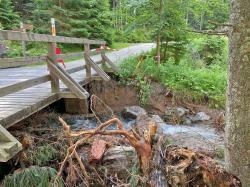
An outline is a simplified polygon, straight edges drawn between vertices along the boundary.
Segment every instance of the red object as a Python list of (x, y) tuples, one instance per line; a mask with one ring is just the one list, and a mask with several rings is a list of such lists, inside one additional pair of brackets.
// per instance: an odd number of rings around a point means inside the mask
[[(65, 69), (66, 67), (66, 66), (64, 62), (64, 60), (59, 58), (58, 60), (57, 58), (57, 62), (62, 63)], [(56, 55), (60, 55), (61, 53), (60, 47), (59, 49), (57, 46), (56, 51)]]
[(95, 140), (92, 145), (91, 150), (91, 161), (97, 161), (101, 159), (104, 154), (108, 143), (106, 141), (102, 140)]

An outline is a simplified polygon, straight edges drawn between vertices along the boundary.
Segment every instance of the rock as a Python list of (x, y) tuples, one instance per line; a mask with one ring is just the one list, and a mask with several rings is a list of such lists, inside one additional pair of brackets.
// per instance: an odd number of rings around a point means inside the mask
[(192, 122), (194, 122), (207, 121), (211, 119), (210, 115), (209, 117), (205, 112), (201, 112), (197, 113), (195, 116), (191, 116), (190, 118)]
[(152, 115), (152, 117), (151, 117), (154, 122), (159, 125), (164, 124), (165, 123), (162, 118), (158, 115)]
[(191, 125), (192, 123), (192, 122), (189, 118), (185, 117), (183, 120), (183, 124), (186, 125)]
[(179, 117), (183, 117), (187, 112), (188, 114), (189, 110), (182, 107), (179, 107), (175, 109), (176, 115)]
[(157, 129), (157, 134), (162, 134), (163, 132), (163, 128), (161, 127), (165, 125), (165, 123), (162, 118), (158, 115), (152, 115), (151, 120), (152, 118), (152, 122), (153, 120), (157, 125), (158, 126)]
[(182, 117), (189, 112), (189, 110), (185, 108), (181, 107), (167, 107), (165, 111), (165, 115), (170, 116)]
[(166, 107), (165, 112), (166, 117), (167, 116), (171, 116), (175, 115), (175, 109), (172, 107)]
[(122, 116), (125, 118), (136, 119), (138, 116), (147, 115), (147, 112), (142, 107), (138, 106), (128, 106), (127, 108), (126, 106), (122, 112)]

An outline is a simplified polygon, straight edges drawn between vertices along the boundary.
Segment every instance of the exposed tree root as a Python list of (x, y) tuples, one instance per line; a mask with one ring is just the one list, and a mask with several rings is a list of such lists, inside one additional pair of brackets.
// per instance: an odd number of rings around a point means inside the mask
[[(143, 137), (139, 136), (135, 131), (128, 131), (123, 128), (123, 124), (119, 119), (115, 118), (111, 119), (106, 122), (101, 124), (96, 128), (92, 130), (82, 131), (76, 132), (72, 132), (69, 126), (63, 119), (59, 117), (59, 120), (62, 124), (64, 128), (64, 132), (66, 136), (69, 143), (69, 148), (67, 149), (67, 153), (60, 167), (59, 171), (57, 175), (61, 176), (67, 161), (72, 168), (72, 157), (74, 156), (77, 160), (79, 164), (82, 171), (83, 176), (88, 180), (89, 178), (84, 165), (76, 151), (77, 147), (81, 145), (88, 139), (97, 134), (102, 135), (111, 135), (109, 136), (117, 135), (121, 135), (125, 137), (129, 141), (130, 145), (134, 147), (137, 153), (138, 158), (140, 162), (140, 167), (144, 175), (148, 175), (149, 166), (152, 154), (151, 141), (156, 132), (156, 126), (153, 122), (149, 124), (149, 130), (145, 133)], [(117, 130), (105, 130), (106, 128), (115, 123), (117, 124)], [(72, 137), (78, 137), (83, 136), (84, 137), (73, 143)]]
[[(176, 187), (204, 186), (219, 187), (240, 187), (241, 185), (238, 179), (228, 173), (222, 168), (211, 158), (203, 154), (185, 148), (175, 147), (166, 147), (166, 136), (160, 136), (156, 145), (152, 146), (153, 139), (157, 128), (155, 123), (149, 122), (147, 130), (144, 130), (144, 134), (138, 133), (133, 130), (127, 130), (123, 129), (123, 125), (119, 119), (113, 118), (104, 123), (100, 124), (97, 128), (90, 130), (76, 132), (72, 132), (70, 128), (62, 118), (58, 118), (63, 125), (65, 135), (68, 141), (69, 147), (67, 150), (67, 154), (58, 172), (57, 176), (61, 176), (67, 162), (69, 166), (68, 169), (70, 170), (69, 177), (74, 179), (75, 173), (73, 162), (73, 158), (76, 158), (87, 186), (90, 178), (86, 170), (83, 162), (76, 150), (80, 146), (90, 138), (96, 135), (107, 135), (111, 136), (120, 135), (124, 136), (128, 141), (131, 146), (135, 148), (142, 172), (143, 175), (146, 179), (148, 185), (156, 187), (169, 187), (167, 186)], [(106, 130), (106, 128), (113, 124), (117, 124), (117, 130)], [(73, 143), (73, 137), (82, 137), (77, 141)]]
[(221, 167), (217, 164), (215, 160), (205, 155), (191, 150), (186, 148), (174, 147), (169, 147), (166, 151), (165, 155), (166, 167), (165, 169), (168, 181), (171, 187), (199, 186), (218, 187), (240, 187), (241, 185), (240, 181), (236, 178), (228, 173)]

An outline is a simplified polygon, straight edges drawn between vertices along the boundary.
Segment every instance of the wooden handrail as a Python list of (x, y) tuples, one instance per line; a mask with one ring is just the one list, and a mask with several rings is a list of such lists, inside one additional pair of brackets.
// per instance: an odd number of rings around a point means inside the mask
[[(47, 58), (47, 55), (43, 55), (41, 56), (27, 57), (9, 58), (0, 58), (0, 69), (3, 68), (7, 68), (23, 66), (30, 65), (34, 65), (38, 64), (42, 62), (45, 62)], [(62, 54), (58, 55), (58, 58), (61, 58), (65, 60), (73, 58), (83, 57), (84, 53), (85, 52), (80, 52), (76, 53)]]
[[(16, 92), (23, 90), (30, 87), (34, 86), (50, 81), (50, 75), (48, 74), (46, 75), (45, 75), (31, 79), (24, 81), (19, 82), (11, 85), (10, 86), (2, 87), (0, 89), (0, 97)], [(70, 74), (86, 69), (85, 68), (87, 67), (84, 65), (82, 66), (80, 66), (72, 68), (68, 70), (65, 70)], [(99, 62), (96, 64), (101, 64), (101, 62)]]
[(105, 45), (106, 43), (105, 41), (97, 40), (92, 40), (84, 38), (65, 37), (63, 36), (55, 36), (43, 34), (38, 34), (34, 33), (14, 31), (4, 30), (0, 30), (0, 40), (22, 41), (37, 42), (51, 42), (62, 43), (81, 44), (90, 44)]
[[(77, 82), (68, 74), (79, 71), (85, 68), (86, 70), (86, 77), (87, 79), (91, 78), (91, 68), (93, 68), (102, 79), (106, 81), (110, 80), (110, 77), (97, 65), (100, 63), (105, 63), (105, 61), (113, 68), (111, 69), (117, 70), (115, 66), (105, 54), (105, 51), (101, 51), (101, 61), (95, 62), (91, 59), (90, 45), (96, 44), (97, 45), (104, 45), (107, 43), (105, 41), (95, 40), (91, 40), (83, 38), (66, 37), (62, 36), (56, 36), (41, 34), (21, 32), (14, 31), (0, 30), (0, 40), (22, 41), (35, 42), (45, 42), (49, 43), (49, 50), (47, 56), (33, 57), (24, 58), (8, 59), (0, 59), (0, 68), (9, 67), (14, 67), (18, 66), (31, 64), (47, 60), (47, 64), (50, 71), (48, 76), (46, 75), (32, 79), (24, 81), (8, 86), (0, 88), (0, 97), (15, 92), (34, 86), (50, 81), (51, 83), (51, 92), (56, 94), (60, 93), (60, 80), (69, 88), (73, 95), (75, 95), (81, 99), (86, 99), (90, 94)], [(59, 66), (57, 63), (58, 56), (56, 51), (58, 43), (84, 44), (84, 53), (82, 53), (86, 64), (82, 66), (71, 69), (67, 71)]]

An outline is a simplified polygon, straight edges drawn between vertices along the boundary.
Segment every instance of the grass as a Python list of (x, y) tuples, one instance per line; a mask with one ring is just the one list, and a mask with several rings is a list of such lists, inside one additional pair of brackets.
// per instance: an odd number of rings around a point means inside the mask
[(120, 49), (129, 47), (131, 44), (129, 43), (115, 42), (113, 42), (111, 46), (110, 47), (110, 48), (115, 49)]
[(155, 49), (146, 54), (143, 54), (137, 57), (125, 59), (120, 66), (120, 72), (118, 73), (121, 82), (128, 84), (133, 83), (139, 90), (140, 99), (142, 104), (146, 104), (147, 99), (150, 95), (151, 90), (150, 86), (150, 82), (154, 81), (162, 84), (171, 89), (172, 93), (176, 99), (194, 102), (201, 104), (208, 104), (212, 107), (217, 108), (224, 108), (225, 106), (227, 80), (227, 71), (228, 39), (224, 37), (210, 36), (197, 36), (193, 35), (189, 42), (182, 47), (185, 49), (183, 54), (180, 54), (180, 58), (178, 60), (174, 60), (174, 56), (168, 55), (165, 61), (158, 65), (154, 59), (155, 53)]
[(151, 56), (142, 57), (128, 58), (121, 64), (120, 69), (119, 76), (121, 80), (125, 80), (124, 84), (125, 83), (132, 82), (139, 79), (144, 81), (143, 83), (144, 85), (146, 80), (156, 81), (161, 83), (172, 90), (175, 96), (179, 96), (183, 98), (187, 98), (202, 102), (208, 98), (209, 100), (209, 104), (213, 107), (219, 108), (224, 107), (225, 103), (226, 82), (226, 78), (227, 74), (225, 68), (215, 64), (208, 67), (199, 65), (194, 63), (183, 60), (178, 64), (171, 60), (168, 61), (159, 65), (155, 61)]

